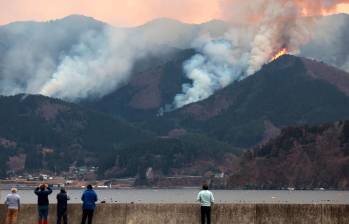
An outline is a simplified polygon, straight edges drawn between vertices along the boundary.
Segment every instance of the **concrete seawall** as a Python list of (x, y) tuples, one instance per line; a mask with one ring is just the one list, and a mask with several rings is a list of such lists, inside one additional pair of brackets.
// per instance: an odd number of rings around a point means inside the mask
[[(218, 204), (213, 207), (212, 218), (214, 224), (349, 224), (349, 205), (302, 205), (280, 204)], [(200, 223), (200, 209), (198, 205), (190, 204), (98, 204), (94, 218), (94, 224), (190, 224), (196, 224)], [(19, 217), (18, 224), (37, 224), (37, 214), (36, 205), (22, 205)], [(81, 218), (81, 205), (75, 204), (69, 205), (69, 224), (80, 224)], [(56, 223), (56, 210), (55, 205), (50, 205), (50, 211), (49, 224)], [(0, 205), (0, 224), (5, 224), (6, 210), (5, 205)]]

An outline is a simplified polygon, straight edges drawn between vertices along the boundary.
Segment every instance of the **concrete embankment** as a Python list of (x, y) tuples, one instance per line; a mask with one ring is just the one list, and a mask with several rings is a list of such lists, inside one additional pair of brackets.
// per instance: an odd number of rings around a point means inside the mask
[[(349, 224), (349, 205), (302, 205), (280, 204), (218, 204), (213, 207), (212, 219), (214, 224)], [(188, 204), (99, 204), (96, 210), (93, 224), (190, 224), (196, 224), (200, 223), (200, 209), (198, 205)], [(22, 205), (18, 221), (18, 224), (37, 224), (37, 211), (35, 205)], [(79, 224), (81, 220), (81, 205), (75, 204), (69, 205), (69, 224)], [(56, 211), (55, 205), (51, 205), (49, 223), (56, 223)], [(0, 224), (5, 224), (6, 210), (5, 205), (0, 205)]]

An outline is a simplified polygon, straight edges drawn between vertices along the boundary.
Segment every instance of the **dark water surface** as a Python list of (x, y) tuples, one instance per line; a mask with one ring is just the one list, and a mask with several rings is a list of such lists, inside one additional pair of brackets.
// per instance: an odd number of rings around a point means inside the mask
[[(273, 203), (320, 204), (349, 204), (349, 191), (274, 191), (234, 190), (213, 190), (216, 203)], [(124, 189), (122, 190), (106, 189), (104, 190), (96, 190), (99, 197), (99, 202), (103, 200), (107, 203), (191, 203), (195, 203), (198, 189)], [(36, 197), (32, 190), (19, 190), (22, 203), (36, 203)], [(70, 203), (80, 203), (80, 198), (83, 190), (68, 190), (68, 194), (71, 199)], [(7, 190), (1, 190), (0, 194), (1, 198), (1, 203), (3, 203), (8, 192)], [(50, 203), (57, 203), (55, 198), (58, 191), (54, 191), (50, 196)]]

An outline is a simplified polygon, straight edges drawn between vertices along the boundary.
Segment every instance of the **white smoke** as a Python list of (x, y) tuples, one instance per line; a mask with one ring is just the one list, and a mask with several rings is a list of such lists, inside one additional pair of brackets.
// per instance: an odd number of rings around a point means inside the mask
[[(226, 35), (221, 39), (212, 40), (208, 38), (207, 42), (195, 47), (199, 53), (184, 64), (184, 70), (186, 77), (192, 80), (192, 84), (184, 84), (182, 93), (177, 95), (174, 100), (172, 107), (166, 108), (176, 109), (195, 102), (208, 98), (216, 91), (226, 86), (235, 81), (240, 80), (255, 73), (265, 64), (269, 62), (274, 55), (283, 48), (287, 48), (291, 54), (298, 54), (302, 46), (313, 38), (314, 18), (304, 16), (313, 16), (320, 15), (325, 11), (331, 10), (335, 8), (336, 4), (346, 2), (338, 0), (320, 0), (316, 1), (312, 0), (226, 0), (224, 6), (224, 10), (228, 13), (234, 28), (230, 32), (231, 35)], [(241, 23), (246, 26), (241, 28)], [(248, 26), (249, 32), (245, 32)], [(240, 26), (234, 26), (239, 23)]]
[(216, 91), (225, 87), (234, 81), (243, 78), (246, 68), (248, 55), (237, 51), (238, 49), (233, 43), (224, 39), (214, 39), (206, 38), (206, 40), (200, 39), (200, 41), (196, 43), (196, 48), (200, 53), (196, 54), (188, 61), (184, 65), (184, 70), (189, 79), (193, 80), (193, 84), (184, 84), (182, 88), (184, 93), (176, 95), (174, 108), (179, 108), (191, 103), (203, 100), (209, 97)]
[[(153, 52), (154, 46), (157, 42), (171, 44), (184, 37), (181, 33), (173, 36), (172, 40), (167, 40), (168, 36), (158, 35), (164, 32), (163, 25), (148, 30), (147, 26), (130, 32), (126, 29), (116, 29), (109, 27), (105, 24), (89, 19), (76, 17), (41, 24), (33, 23), (20, 23), (0, 28), (0, 95), (10, 95), (20, 93), (40, 93), (73, 101), (88, 97), (100, 97), (114, 90), (129, 80), (130, 72), (135, 62)], [(317, 58), (321, 55), (332, 55), (323, 60), (349, 70), (348, 50), (347, 43), (348, 32), (343, 34), (336, 31), (348, 26), (348, 22), (340, 26), (335, 22), (321, 26), (322, 33), (313, 33), (313, 19), (303, 17), (316, 15), (325, 10), (333, 9), (336, 4), (349, 1), (321, 0), (223, 0), (224, 8), (230, 20), (231, 29), (219, 38), (207, 36), (200, 38), (194, 42), (193, 47), (199, 52), (183, 65), (187, 77), (193, 81), (183, 86), (183, 91), (175, 97), (174, 103), (164, 109), (171, 110), (208, 98), (216, 91), (259, 70), (280, 48), (287, 47), (293, 53), (298, 53), (301, 46), (314, 36), (320, 40), (312, 45), (301, 48), (301, 55)], [(185, 43), (198, 33), (188, 28), (190, 35), (184, 35)], [(338, 40), (345, 44), (338, 45)]]
[(60, 20), (46, 23), (22, 22), (11, 24), (4, 26), (0, 26), (0, 95), (11, 95), (21, 93), (37, 94), (45, 83), (49, 80), (64, 56), (69, 54), (73, 46), (77, 45), (84, 34), (91, 30), (102, 33), (101, 29), (104, 25), (86, 17), (73, 16)]
[(135, 61), (146, 53), (145, 45), (139, 41), (130, 41), (126, 32), (107, 29), (102, 34), (93, 32), (83, 37), (80, 43), (72, 48), (72, 52), (63, 58), (60, 64), (49, 81), (45, 83), (41, 89), (40, 94), (72, 100), (91, 97), (100, 97), (113, 90), (120, 85), (126, 82), (129, 74)]
[[(37, 89), (48, 79), (49, 74), (54, 71), (56, 62), (54, 60), (51, 54), (45, 49), (46, 45), (45, 41), (37, 36), (34, 35), (29, 38), (19, 37), (18, 44), (15, 44), (8, 49), (0, 49), (1, 53), (0, 62), (0, 95), (11, 95), (21, 93), (37, 93)], [(11, 45), (8, 43), (16, 39), (10, 34), (8, 34), (10, 40), (6, 40), (2, 41), (7, 45)], [(21, 32), (17, 27), (13, 32), (19, 33)], [(49, 35), (43, 35), (43, 37), (49, 37)], [(37, 34), (42, 34), (39, 30)], [(0, 44), (2, 40), (0, 34)], [(60, 40), (60, 37), (56, 38)]]
[(297, 1), (259, 1), (261, 9), (262, 11), (258, 12), (262, 17), (258, 24), (258, 28), (256, 31), (255, 36), (251, 44), (251, 55), (249, 64), (249, 68), (247, 72), (250, 75), (254, 73), (260, 69), (262, 65), (270, 61), (271, 56), (281, 49), (286, 48), (291, 52), (296, 53), (300, 47), (311, 39), (313, 31), (313, 19), (302, 19), (303, 9), (298, 5)]
[(311, 42), (310, 42), (303, 47), (301, 49), (300, 55), (306, 57), (315, 59), (332, 65), (349, 72), (349, 47), (348, 42), (349, 28), (349, 16), (344, 14), (321, 18), (317, 23), (315, 31), (313, 35), (314, 37)]
[[(0, 95), (11, 95), (21, 93), (41, 94), (72, 101), (88, 98), (98, 98), (113, 91), (128, 81), (132, 69), (136, 61), (148, 55), (161, 55), (166, 53), (167, 48), (159, 48), (154, 41), (150, 43), (146, 36), (139, 32), (136, 36), (127, 29), (114, 28), (86, 17), (75, 16), (48, 23), (26, 23), (12, 24), (8, 26), (0, 27), (0, 50), (3, 54), (0, 58)], [(148, 32), (160, 33), (161, 29)], [(8, 45), (2, 50), (2, 42)]]

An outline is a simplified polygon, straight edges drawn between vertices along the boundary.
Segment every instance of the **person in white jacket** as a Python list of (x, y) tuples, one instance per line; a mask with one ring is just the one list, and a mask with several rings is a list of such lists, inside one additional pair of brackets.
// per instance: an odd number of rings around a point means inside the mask
[(11, 191), (11, 193), (6, 196), (5, 204), (7, 207), (7, 213), (6, 220), (6, 224), (16, 224), (17, 222), (18, 213), (20, 209), (20, 197), (17, 193), (17, 189), (16, 188), (12, 188)]
[(211, 222), (211, 206), (213, 205), (214, 201), (214, 197), (212, 192), (208, 190), (208, 185), (206, 184), (204, 184), (201, 191), (198, 193), (197, 197), (197, 201), (199, 201), (201, 206), (201, 223), (204, 224), (205, 224), (205, 219), (207, 220), (207, 224), (210, 224)]

